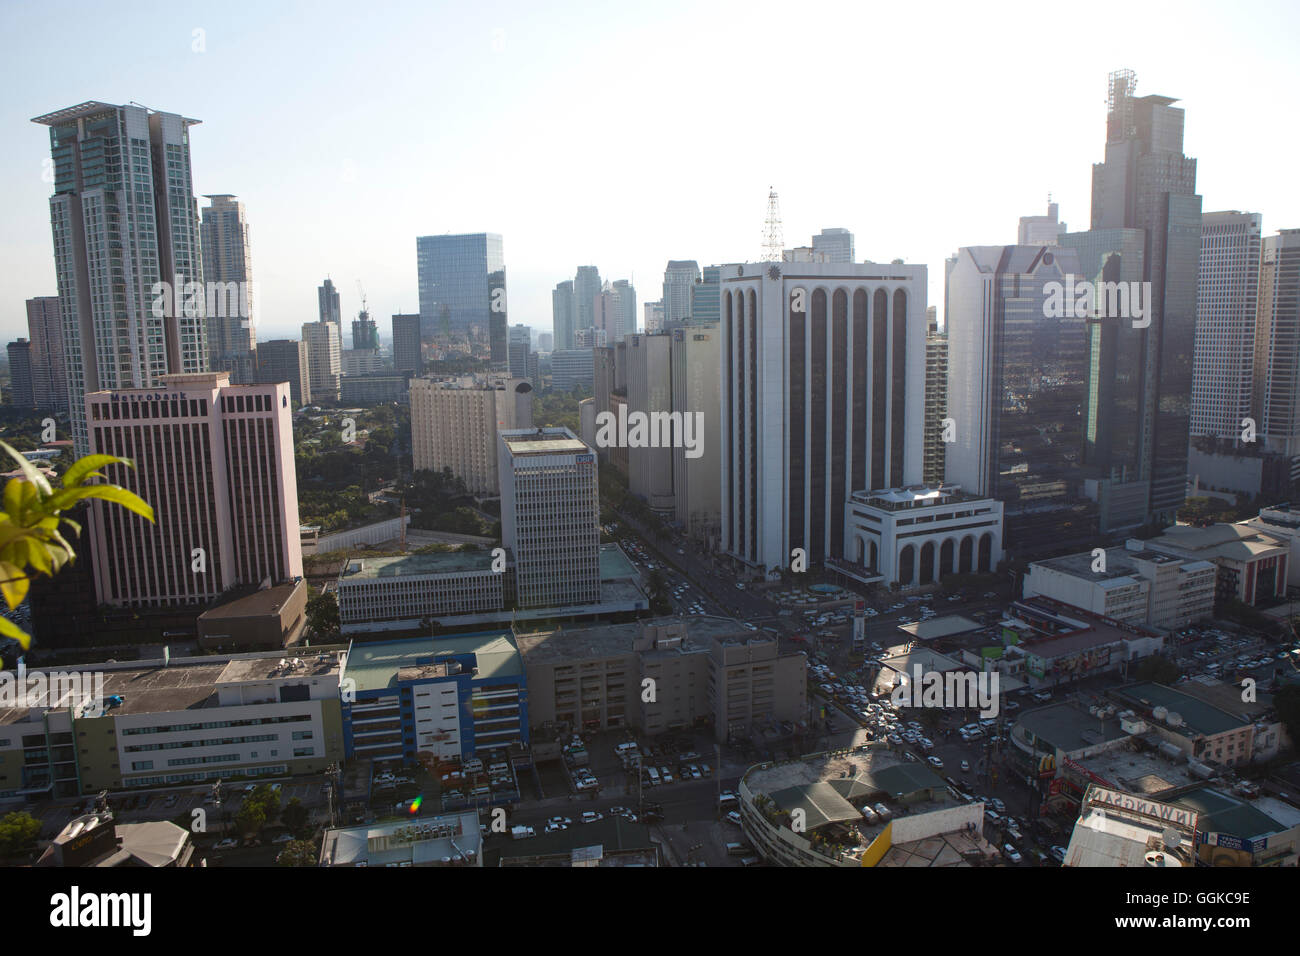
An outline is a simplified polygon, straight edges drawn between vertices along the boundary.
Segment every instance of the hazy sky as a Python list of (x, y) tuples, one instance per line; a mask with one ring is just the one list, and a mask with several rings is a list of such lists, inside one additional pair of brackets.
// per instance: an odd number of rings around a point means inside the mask
[(49, 156), (48, 131), (30, 117), (89, 100), (137, 103), (203, 120), (191, 133), (195, 193), (237, 193), (249, 217), (261, 339), (298, 335), (300, 323), (317, 319), (316, 286), (329, 273), (341, 291), (345, 321), (359, 309), (358, 279), (387, 341), (392, 312), (417, 310), (416, 235), (488, 231), (503, 234), (511, 321), (551, 329), (551, 288), (581, 264), (596, 264), (605, 278), (634, 278), (639, 303), (659, 299), (666, 260), (694, 258), (703, 265), (759, 258), (768, 186), (780, 192), (786, 246), (803, 245), (824, 226), (852, 229), (858, 258), (927, 264), (931, 303), (942, 307), (942, 261), (960, 245), (1014, 243), (1018, 216), (1043, 213), (1049, 190), (1072, 229), (1089, 225), (1091, 164), (1103, 158), (1107, 71), (1127, 66), (1138, 73), (1137, 93), (1177, 96), (1187, 111), (1185, 151), (1196, 159), (1204, 208), (1261, 211), (1266, 233), (1300, 225), (1300, 132), (1295, 123), (1297, 3), (1274, 3), (911, 4), (615, 3), (360, 3), (21, 3), (5, 0), (0, 8), (0, 171), (8, 187), (0, 234), (0, 337), (26, 335), (23, 299), (56, 291), (42, 162)]

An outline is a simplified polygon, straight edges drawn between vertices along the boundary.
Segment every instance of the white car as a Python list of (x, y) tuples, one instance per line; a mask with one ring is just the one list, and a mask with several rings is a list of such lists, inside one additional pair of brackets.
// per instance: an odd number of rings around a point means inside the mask
[(232, 838), (226, 838), (217, 842), (214, 846), (214, 850), (222, 850), (234, 848), (239, 845), (239, 840)]
[(581, 816), (580, 821), (581, 823), (586, 824), (594, 823), (604, 819), (604, 815), (602, 813), (594, 811), (584, 811)]

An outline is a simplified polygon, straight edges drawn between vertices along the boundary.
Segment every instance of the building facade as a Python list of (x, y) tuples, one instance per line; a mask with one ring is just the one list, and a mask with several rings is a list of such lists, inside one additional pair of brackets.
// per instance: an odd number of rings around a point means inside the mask
[(63, 345), (63, 329), (60, 314), (60, 301), (58, 296), (42, 296), (26, 300), (34, 395), (36, 407), (61, 412), (68, 412), (68, 394)]
[(341, 341), (338, 325), (332, 322), (303, 323), (302, 330), (302, 341), (307, 346), (308, 374), (314, 402), (336, 402), (339, 398), (342, 373)]
[(154, 508), (155, 523), (98, 500), (92, 504), (91, 524), (96, 593), (101, 604), (134, 607), (165, 607), (209, 602), (236, 585), (278, 584), (303, 575), (288, 384), (231, 386), (227, 372), (166, 376), (158, 388), (96, 392), (87, 397), (92, 452), (130, 458), (136, 466), (110, 465), (104, 469), (108, 479), (135, 492)]
[(222, 285), (221, 294), (213, 297), (222, 306), (207, 316), (207, 332), (210, 370), (232, 372), (232, 381), (238, 384), (252, 383), (255, 366), (256, 330), (253, 278), (248, 226), (243, 204), (230, 194), (214, 194), (205, 196), (211, 203), (202, 209), (201, 234), (205, 281)]
[(722, 549), (756, 572), (790, 565), (792, 549), (803, 548), (810, 566), (845, 554), (847, 502), (853, 491), (914, 485), (920, 481), (923, 456), (926, 268), (922, 265), (751, 264), (722, 266), (721, 292)]
[(526, 380), (512, 379), (495, 382), (437, 382), (427, 379), (412, 379), (409, 388), (411, 409), (413, 466), (415, 470), (441, 471), (446, 468), (463, 481), (471, 495), (496, 496), (500, 494), (497, 435), (499, 429), (530, 428), (532, 423), (531, 406), (533, 388)]
[(392, 316), (392, 326), (394, 369), (399, 373), (408, 372), (417, 376), (423, 373), (423, 358), (420, 328), (420, 316), (415, 314), (397, 314)]
[(259, 384), (272, 384), (283, 382), (289, 383), (291, 399), (300, 406), (311, 404), (312, 398), (308, 344), (300, 340), (271, 340), (260, 344), (256, 353), (258, 365), (257, 380)]
[(189, 130), (200, 121), (135, 105), (118, 106), (92, 101), (34, 118), (33, 122), (49, 127), (54, 179), (50, 208), (73, 438), (78, 457), (89, 452), (86, 395), (102, 389), (154, 388), (165, 373), (199, 373), (208, 367), (204, 294), (190, 295), (203, 281), (198, 208), (192, 185)]

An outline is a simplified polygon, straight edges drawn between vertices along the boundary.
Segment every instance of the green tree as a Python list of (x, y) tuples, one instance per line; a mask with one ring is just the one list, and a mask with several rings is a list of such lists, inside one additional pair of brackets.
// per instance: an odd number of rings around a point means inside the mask
[[(93, 479), (106, 479), (97, 469), (111, 465), (135, 466), (128, 459), (107, 455), (85, 456), (73, 464), (62, 477), (62, 487), (57, 489), (21, 454), (0, 440), (0, 448), (18, 463), (22, 476), (9, 479), (3, 490), (3, 509), (0, 513), (0, 589), (10, 609), (15, 608), (26, 598), (33, 572), (52, 576), (77, 556), (61, 531), (61, 526), (68, 526), (75, 536), (80, 534), (80, 525), (63, 514), (81, 501), (97, 498), (119, 505), (154, 522), (154, 509), (135, 494), (117, 485), (105, 482), (86, 484)], [(30, 647), (30, 637), (9, 619), (0, 616), (0, 636), (16, 639), (24, 648)]]
[(296, 835), (302, 833), (306, 829), (309, 819), (309, 812), (297, 797), (293, 797), (285, 806), (281, 814), (281, 820), (288, 829)]
[(24, 811), (13, 811), (0, 818), (0, 858), (12, 857), (28, 853), (33, 849), (41, 828), (41, 822)]
[(234, 822), (238, 832), (246, 836), (254, 836), (261, 832), (268, 821), (265, 807), (261, 804), (253, 802), (251, 798), (244, 803), (236, 814)]
[(1142, 681), (1166, 684), (1172, 684), (1181, 676), (1182, 670), (1173, 662), (1160, 654), (1141, 660), (1135, 669), (1134, 676), (1137, 681)]
[(285, 867), (298, 867), (315, 866), (318, 860), (317, 849), (313, 841), (303, 840), (294, 840), (287, 844), (277, 858), (277, 865)]
[(306, 614), (307, 624), (312, 632), (320, 636), (330, 635), (338, 632), (341, 625), (337, 598), (334, 592), (322, 592), (309, 597), (306, 607)]

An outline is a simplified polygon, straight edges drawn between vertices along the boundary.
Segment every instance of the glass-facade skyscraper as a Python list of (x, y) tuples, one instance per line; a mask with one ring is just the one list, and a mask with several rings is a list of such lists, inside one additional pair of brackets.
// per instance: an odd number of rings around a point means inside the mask
[(498, 234), (481, 233), (417, 237), (417, 262), (421, 335), (426, 340), (449, 334), (465, 335), (476, 329), (487, 334), (494, 365), (504, 367), (506, 360), (506, 331), (508, 324), (506, 304), (506, 279), (502, 237)]

